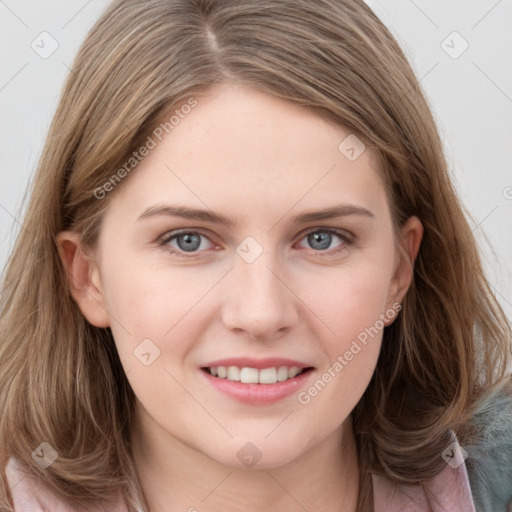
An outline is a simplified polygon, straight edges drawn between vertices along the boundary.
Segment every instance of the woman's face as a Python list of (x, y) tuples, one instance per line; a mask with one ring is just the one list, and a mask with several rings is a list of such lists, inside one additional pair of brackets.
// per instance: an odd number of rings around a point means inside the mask
[[(86, 317), (98, 326), (110, 325), (121, 361), (137, 399), (138, 418), (148, 432), (183, 444), (219, 462), (234, 466), (274, 467), (291, 461), (320, 443), (339, 434), (343, 424), (369, 384), (379, 353), (383, 326), (393, 321), (410, 280), (409, 266), (400, 264), (394, 243), (390, 210), (373, 151), (365, 148), (350, 132), (333, 126), (303, 108), (248, 88), (223, 84), (196, 98), (198, 104), (158, 141), (121, 185), (112, 198), (105, 216), (90, 273), (89, 299), (77, 299)], [(407, 248), (413, 259), (421, 238), (421, 223), (412, 217), (404, 229)]]

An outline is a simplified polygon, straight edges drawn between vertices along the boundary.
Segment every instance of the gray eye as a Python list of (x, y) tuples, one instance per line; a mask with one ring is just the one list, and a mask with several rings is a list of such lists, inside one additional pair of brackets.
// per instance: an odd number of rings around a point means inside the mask
[(187, 234), (182, 234), (175, 236), (176, 241), (178, 246), (181, 250), (189, 252), (197, 250), (200, 246), (201, 242), (201, 234), (185, 233)]
[(332, 235), (329, 233), (321, 231), (310, 233), (307, 238), (309, 243), (310, 243), (312, 248), (318, 250), (323, 250), (329, 247), (331, 243), (332, 239)]

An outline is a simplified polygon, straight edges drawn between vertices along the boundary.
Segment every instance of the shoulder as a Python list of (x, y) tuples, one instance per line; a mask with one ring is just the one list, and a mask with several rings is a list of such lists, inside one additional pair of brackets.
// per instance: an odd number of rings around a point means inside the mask
[(55, 497), (37, 480), (23, 469), (21, 464), (12, 456), (6, 465), (5, 470), (10, 492), (11, 492), (15, 512), (43, 512), (50, 510), (57, 512), (72, 512), (70, 508), (65, 506), (62, 502), (58, 502)]
[(376, 512), (415, 511), (433, 511), (430, 501), (433, 496), (437, 505), (436, 510), (449, 510), (453, 512), (512, 512), (512, 382), (507, 387), (488, 393), (479, 400), (469, 423), (470, 436), (460, 443), (452, 431), (453, 438), (462, 449), (459, 453), (457, 465), (447, 464), (444, 470), (431, 479), (423, 481), (421, 485), (405, 485), (395, 483), (385, 477), (373, 474), (374, 508)]
[(497, 390), (482, 397), (477, 405), (470, 424), (474, 432), (472, 436), (463, 447), (467, 453), (466, 465), (477, 512), (491, 511), (504, 512), (512, 510), (512, 387), (509, 381), (508, 387)]
[[(21, 464), (12, 456), (5, 467), (5, 472), (10, 491), (12, 496), (14, 508), (14, 512), (76, 512), (76, 508), (69, 505), (58, 499), (50, 490), (34, 477), (24, 470)], [(104, 503), (99, 503), (97, 507), (93, 509), (87, 509), (91, 512), (127, 512), (126, 506), (120, 496), (119, 502), (106, 508)]]
[[(407, 484), (395, 482), (384, 476), (373, 474), (374, 512), (430, 512), (434, 511), (467, 512), (475, 512), (475, 508), (468, 478), (467, 470), (462, 457), (457, 455), (456, 464), (447, 463), (442, 471), (431, 478), (424, 480), (418, 484)], [(452, 432), (453, 442), (457, 441), (454, 433)], [(462, 453), (457, 450), (457, 454)]]

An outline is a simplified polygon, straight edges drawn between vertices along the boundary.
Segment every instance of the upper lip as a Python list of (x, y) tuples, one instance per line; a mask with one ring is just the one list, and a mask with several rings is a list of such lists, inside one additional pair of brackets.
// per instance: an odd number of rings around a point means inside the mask
[(271, 358), (257, 359), (245, 357), (240, 357), (236, 358), (229, 358), (212, 361), (200, 366), (206, 368), (224, 366), (222, 367), (235, 366), (240, 368), (247, 367), (259, 369), (284, 366), (289, 367), (297, 367), (301, 369), (313, 367), (312, 366), (292, 359), (284, 358)]

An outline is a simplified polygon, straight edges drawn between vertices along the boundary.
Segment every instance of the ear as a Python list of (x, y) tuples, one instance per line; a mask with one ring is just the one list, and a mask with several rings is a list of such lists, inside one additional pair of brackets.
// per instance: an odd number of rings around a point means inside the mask
[(56, 238), (59, 255), (66, 272), (70, 292), (81, 311), (88, 321), (93, 325), (99, 327), (106, 327), (110, 326), (110, 319), (104, 303), (104, 298), (101, 283), (100, 275), (98, 267), (89, 254), (85, 251), (79, 234), (69, 231), (65, 231), (58, 234)]
[(400, 246), (397, 251), (397, 256), (395, 266), (388, 293), (388, 308), (391, 308), (393, 304), (401, 303), (412, 281), (414, 262), (419, 251), (424, 230), (421, 221), (415, 216), (411, 216), (403, 226), (401, 230), (401, 235)]

